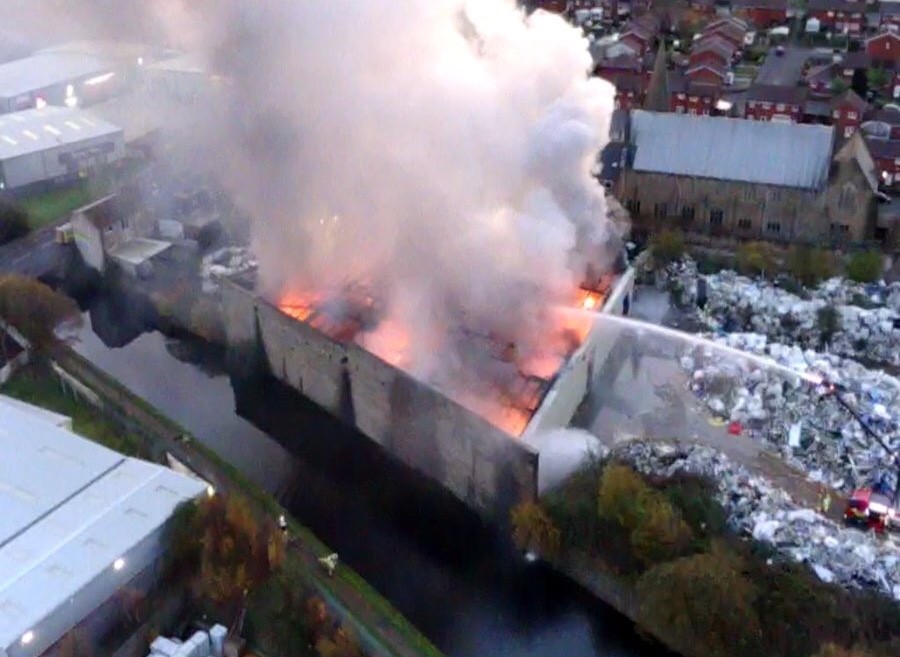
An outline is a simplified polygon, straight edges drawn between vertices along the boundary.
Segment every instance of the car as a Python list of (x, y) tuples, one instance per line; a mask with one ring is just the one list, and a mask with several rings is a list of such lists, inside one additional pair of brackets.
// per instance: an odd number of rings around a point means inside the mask
[(775, 48), (775, 54), (778, 56), (783, 56), (785, 52), (785, 47), (780, 45)]

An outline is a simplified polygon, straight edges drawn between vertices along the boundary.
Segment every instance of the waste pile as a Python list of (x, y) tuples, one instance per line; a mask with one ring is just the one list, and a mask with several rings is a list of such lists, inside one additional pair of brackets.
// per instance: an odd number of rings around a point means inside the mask
[[(894, 484), (896, 468), (891, 461), (893, 455), (900, 455), (900, 379), (835, 355), (772, 342), (765, 335), (736, 333), (711, 337), (717, 343), (746, 352), (763, 356), (775, 363), (742, 357), (725, 358), (709, 345), (695, 346), (680, 359), (681, 368), (689, 374), (691, 389), (715, 416), (734, 424), (737, 432), (747, 435), (780, 454), (788, 462), (808, 473), (810, 478), (845, 492), (869, 484), (877, 477), (885, 477)], [(889, 453), (864, 431), (863, 427), (833, 395), (823, 393), (816, 380), (840, 385), (842, 397), (893, 450)]]
[(214, 288), (216, 279), (226, 278), (251, 271), (255, 271), (258, 267), (258, 262), (251, 252), (246, 247), (224, 247), (205, 256), (201, 263), (201, 273), (205, 286)]
[[(706, 302), (703, 308), (697, 310), (700, 320), (711, 330), (719, 332), (739, 331), (760, 333), (778, 341), (813, 347), (825, 347), (837, 354), (870, 362), (900, 366), (900, 283), (863, 285), (837, 278), (829, 279), (816, 288), (802, 291), (804, 298), (763, 279), (751, 279), (730, 270), (706, 276)], [(665, 278), (683, 302), (693, 306), (697, 300), (699, 275), (696, 264), (690, 258), (667, 267)], [(825, 308), (833, 309), (835, 321), (831, 321)]]
[(612, 458), (629, 464), (642, 474), (669, 478), (682, 473), (706, 478), (716, 484), (717, 500), (725, 510), (731, 527), (740, 534), (771, 545), (783, 556), (797, 562), (808, 564), (822, 581), (836, 583), (846, 588), (872, 590), (900, 601), (900, 546), (894, 537), (881, 538), (872, 533), (845, 527), (812, 510), (797, 505), (788, 494), (764, 479), (753, 475), (712, 448), (693, 444), (629, 441), (619, 445), (613, 450)]

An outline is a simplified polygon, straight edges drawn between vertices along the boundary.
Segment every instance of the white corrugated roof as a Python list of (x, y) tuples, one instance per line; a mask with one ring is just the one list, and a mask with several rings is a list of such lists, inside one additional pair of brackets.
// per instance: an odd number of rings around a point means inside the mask
[(635, 148), (633, 170), (812, 189), (819, 189), (826, 182), (832, 155), (833, 128), (829, 126), (805, 125), (776, 122), (765, 122), (636, 110), (632, 115), (631, 139)]
[[(161, 526), (180, 503), (203, 493), (203, 482), (176, 473), (164, 467), (125, 457), (67, 432), (13, 406), (0, 402), (0, 577), (0, 653), (20, 640), (28, 630), (39, 634), (42, 623), (63, 605), (76, 601), (85, 584), (106, 576), (111, 593), (135, 574), (134, 567), (145, 565), (127, 563), (128, 552)], [(122, 569), (116, 572), (112, 566), (119, 557), (127, 557)], [(59, 637), (41, 637), (52, 641)]]
[(108, 62), (96, 56), (80, 53), (45, 52), (21, 59), (16, 60), (0, 65), (0, 97), (12, 98), (48, 87), (69, 82), (95, 74), (101, 74), (112, 70)]
[(82, 110), (53, 106), (0, 115), (0, 160), (5, 160), (41, 151), (63, 144), (70, 144), (122, 132), (121, 128), (90, 113)]

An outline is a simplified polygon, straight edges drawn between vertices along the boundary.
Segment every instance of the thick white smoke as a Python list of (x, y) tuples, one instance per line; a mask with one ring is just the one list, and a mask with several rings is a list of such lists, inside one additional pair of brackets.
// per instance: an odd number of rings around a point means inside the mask
[[(528, 17), (510, 0), (272, 0), (155, 0), (144, 15), (164, 27), (167, 42), (203, 52), (229, 83), (198, 115), (197, 144), (190, 144), (221, 175), (240, 206), (255, 220), (254, 240), (265, 288), (275, 296), (286, 289), (331, 290), (356, 279), (369, 282), (383, 299), (389, 316), (409, 330), (410, 366), (428, 378), (460, 356), (447, 339), (447, 331), (460, 325), (516, 343), (518, 352), (527, 356), (546, 335), (547, 308), (566, 301), (583, 278), (588, 261), (603, 267), (618, 237), (606, 218), (603, 192), (589, 172), (606, 140), (614, 93), (609, 83), (588, 76), (591, 60), (582, 34), (558, 17), (540, 11)], [(84, 7), (109, 5), (110, 0), (80, 0)]]
[(444, 349), (446, 329), (461, 325), (510, 339), (525, 354), (545, 334), (546, 307), (567, 297), (582, 279), (588, 259), (596, 262), (613, 239), (601, 190), (589, 172), (607, 136), (614, 92), (608, 83), (588, 78), (590, 58), (581, 35), (558, 17), (540, 12), (527, 19), (511, 0), (409, 0), (397, 4), (374, 0), (273, 0), (263, 3), (233, 0), (219, 4), (201, 43), (234, 81), (217, 136), (223, 148), (224, 172), (242, 205), (257, 218), (256, 244), (264, 281), (273, 291), (284, 285), (326, 290), (359, 278), (372, 282), (384, 298), (390, 315), (412, 331), (413, 366), (430, 368), (427, 356)]

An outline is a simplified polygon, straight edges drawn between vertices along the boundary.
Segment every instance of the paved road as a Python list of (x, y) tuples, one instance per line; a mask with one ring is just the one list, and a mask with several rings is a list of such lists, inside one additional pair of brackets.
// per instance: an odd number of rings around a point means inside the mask
[(43, 277), (55, 271), (63, 260), (71, 246), (60, 245), (55, 242), (55, 230), (58, 225), (65, 222), (65, 218), (55, 223), (33, 232), (22, 238), (0, 247), (0, 273), (6, 274), (14, 273), (35, 278)]
[[(689, 380), (679, 361), (688, 346), (680, 340), (656, 336), (648, 326), (643, 335), (627, 330), (601, 371), (595, 373), (595, 382), (586, 403), (580, 408), (576, 424), (588, 430), (610, 447), (623, 440), (636, 439), (691, 442), (710, 446), (789, 493), (798, 503), (810, 508), (818, 508), (826, 491), (822, 485), (809, 480), (805, 473), (789, 465), (777, 454), (747, 435), (731, 435), (723, 425), (711, 423), (712, 417), (701, 400), (689, 389)], [(667, 293), (643, 286), (634, 297), (633, 316), (651, 323), (670, 326), (678, 323), (679, 318), (669, 302)], [(841, 505), (833, 503), (829, 516), (840, 520)], [(633, 355), (632, 345), (638, 348)]]
[(793, 87), (799, 81), (804, 63), (814, 53), (814, 49), (795, 46), (787, 46), (783, 55), (778, 56), (771, 52), (766, 58), (757, 75), (755, 82), (761, 84), (788, 86)]

